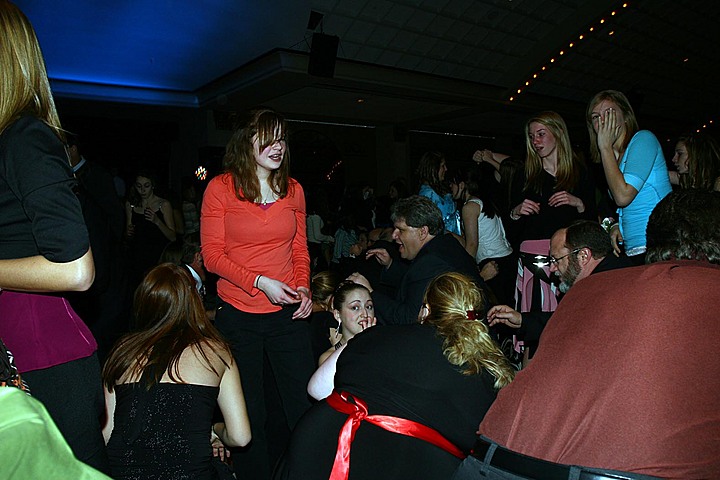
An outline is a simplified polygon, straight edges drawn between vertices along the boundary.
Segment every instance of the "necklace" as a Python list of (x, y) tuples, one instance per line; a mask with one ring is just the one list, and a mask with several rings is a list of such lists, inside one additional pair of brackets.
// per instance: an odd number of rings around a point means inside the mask
[(269, 192), (263, 192), (261, 189), (261, 198), (259, 202), (256, 202), (262, 205), (267, 205), (268, 203), (272, 203), (276, 201), (278, 199), (278, 195), (277, 194), (273, 189), (269, 189)]
[(259, 203), (264, 206), (268, 204), (268, 203), (272, 203), (276, 201), (277, 199), (275, 192), (271, 192), (269, 196), (262, 195), (261, 201)]

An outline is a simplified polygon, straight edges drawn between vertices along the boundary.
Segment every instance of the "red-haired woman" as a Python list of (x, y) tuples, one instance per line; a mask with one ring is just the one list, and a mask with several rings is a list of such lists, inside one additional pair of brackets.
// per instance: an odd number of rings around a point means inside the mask
[(234, 465), (247, 478), (268, 479), (271, 462), (267, 447), (272, 443), (274, 451), (283, 451), (279, 439), (265, 434), (266, 416), (263, 370), (264, 358), (268, 358), (281, 400), (288, 428), (292, 428), (310, 404), (304, 389), (314, 369), (308, 323), (302, 320), (311, 314), (310, 266), (306, 235), (306, 211), (303, 190), (298, 182), (289, 177), (289, 156), (286, 141), (286, 124), (282, 116), (268, 108), (253, 111), (247, 126), (236, 131), (227, 146), (224, 160), (226, 172), (210, 181), (204, 195), (201, 216), (201, 240), (203, 257), (208, 270), (219, 275), (218, 294), (222, 301), (217, 310), (216, 326), (231, 345), (233, 354), (242, 372), (249, 416), (253, 427), (253, 443), (246, 451), (234, 456)]

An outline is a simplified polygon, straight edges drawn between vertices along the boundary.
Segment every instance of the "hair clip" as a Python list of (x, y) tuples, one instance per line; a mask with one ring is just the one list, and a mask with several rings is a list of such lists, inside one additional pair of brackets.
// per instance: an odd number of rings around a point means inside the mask
[(469, 310), (467, 311), (466, 312), (467, 318), (471, 320), (476, 320), (479, 318), (474, 310)]

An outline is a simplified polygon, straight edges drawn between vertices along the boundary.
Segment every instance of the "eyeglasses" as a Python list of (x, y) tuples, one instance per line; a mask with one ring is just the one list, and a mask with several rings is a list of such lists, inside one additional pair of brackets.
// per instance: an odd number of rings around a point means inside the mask
[(577, 253), (581, 250), (587, 247), (578, 247), (567, 254), (562, 256), (558, 258), (556, 258), (551, 255), (548, 258), (549, 262), (554, 265), (557, 266), (560, 261), (565, 258), (571, 255), (573, 255)]

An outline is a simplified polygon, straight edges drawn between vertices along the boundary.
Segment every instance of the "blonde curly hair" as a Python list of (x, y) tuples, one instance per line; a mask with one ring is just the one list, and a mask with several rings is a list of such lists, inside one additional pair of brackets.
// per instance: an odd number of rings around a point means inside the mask
[(430, 312), (422, 321), (435, 327), (438, 335), (443, 339), (443, 353), (449, 362), (460, 367), (464, 375), (473, 375), (480, 374), (484, 368), (495, 377), (494, 387), (499, 389), (510, 383), (514, 377), (514, 371), (497, 344), (490, 336), (488, 329), (481, 316), (485, 309), (485, 297), (469, 277), (455, 272), (440, 275), (432, 280), (425, 293), (424, 302)]

